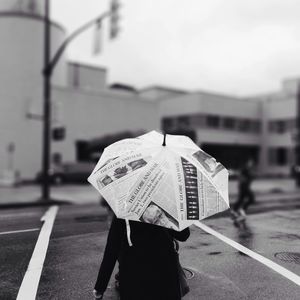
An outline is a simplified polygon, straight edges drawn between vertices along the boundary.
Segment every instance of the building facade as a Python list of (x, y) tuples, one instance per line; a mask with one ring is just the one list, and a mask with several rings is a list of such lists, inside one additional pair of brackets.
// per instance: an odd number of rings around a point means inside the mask
[[(59, 155), (63, 161), (78, 161), (83, 156), (78, 154), (80, 147), (86, 143), (108, 134), (113, 134), (125, 131), (132, 132), (144, 132), (155, 129), (172, 133), (181, 132), (192, 132), (195, 142), (229, 168), (237, 168), (248, 158), (254, 159), (261, 174), (289, 174), (291, 166), (294, 162), (294, 147), (293, 136), (296, 126), (296, 99), (298, 80), (285, 80), (280, 91), (266, 95), (244, 98), (216, 94), (209, 92), (192, 92), (159, 86), (153, 86), (138, 90), (121, 84), (108, 86), (106, 81), (107, 69), (68, 61), (64, 55), (55, 69), (52, 80), (52, 130), (64, 129), (63, 138), (51, 140), (51, 155)], [(19, 0), (14, 3), (10, 1), (0, 1), (0, 37), (1, 41), (0, 58), (0, 175), (9, 169), (17, 170), (23, 179), (32, 179), (40, 171), (42, 158), (43, 84), (43, 37), (44, 31), (42, 1)], [(66, 37), (65, 30), (58, 24), (52, 21), (51, 26), (52, 56)]]
[(198, 92), (166, 100), (161, 102), (160, 111), (163, 130), (174, 132), (181, 128), (195, 131), (197, 143), (206, 151), (220, 160), (229, 168), (238, 168), (248, 159), (252, 159), (256, 162), (259, 173), (266, 175), (290, 175), (291, 166), (295, 163), (295, 143), (294, 138), (296, 130), (296, 112), (298, 79), (283, 81), (282, 90), (276, 93), (271, 93), (267, 95), (251, 97), (243, 99), (210, 93)]

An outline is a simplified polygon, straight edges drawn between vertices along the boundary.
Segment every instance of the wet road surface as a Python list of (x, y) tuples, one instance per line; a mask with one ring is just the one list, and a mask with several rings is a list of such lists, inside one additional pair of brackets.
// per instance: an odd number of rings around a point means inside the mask
[[(299, 299), (299, 286), (252, 258), (242, 253), (213, 236), (196, 227), (192, 227), (190, 240), (180, 245), (180, 258), (183, 265), (193, 270), (195, 275), (189, 282), (192, 291), (183, 299), (191, 300), (202, 299)], [(98, 270), (105, 244), (108, 227), (104, 210), (96, 205), (66, 205), (60, 207), (55, 220), (37, 292), (37, 299), (93, 299), (91, 292)], [(214, 218), (203, 222), (218, 232), (273, 261), (300, 276), (300, 232), (299, 227), (300, 209), (290, 209), (265, 211), (248, 216), (244, 226), (239, 228), (233, 225), (232, 219), (226, 218)], [(2, 210), (0, 216), (0, 299), (16, 299), (23, 278), (43, 224), (40, 220), (48, 207), (8, 210)], [(104, 299), (117, 299), (112, 279)]]

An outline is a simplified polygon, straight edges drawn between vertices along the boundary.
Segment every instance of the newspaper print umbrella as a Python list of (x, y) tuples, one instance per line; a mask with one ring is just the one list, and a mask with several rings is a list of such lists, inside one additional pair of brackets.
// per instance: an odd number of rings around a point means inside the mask
[(228, 191), (228, 171), (212, 157), (203, 151), (188, 137), (175, 135), (163, 135), (155, 131), (153, 131), (135, 138), (125, 139), (108, 146), (104, 151), (88, 180), (99, 192), (108, 203), (118, 218), (149, 223), (180, 231), (198, 221), (207, 217), (225, 210), (229, 208)]

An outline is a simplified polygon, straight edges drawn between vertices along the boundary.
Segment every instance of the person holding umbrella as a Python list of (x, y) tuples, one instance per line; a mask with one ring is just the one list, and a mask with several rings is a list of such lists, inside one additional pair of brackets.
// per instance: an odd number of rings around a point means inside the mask
[[(113, 209), (116, 216), (111, 224), (103, 257), (95, 286), (94, 294), (96, 298), (102, 299), (116, 262), (119, 261), (119, 288), (121, 300), (180, 300), (184, 292), (182, 274), (174, 241), (186, 241), (190, 235), (189, 226), (196, 224), (201, 220), (229, 208), (228, 185), (228, 171), (222, 166), (217, 173), (207, 171), (203, 151), (187, 136), (165, 135), (153, 131), (133, 139), (126, 139), (115, 143), (106, 148), (103, 153), (88, 180), (99, 192)], [(101, 180), (107, 176), (114, 179), (104, 186)], [(142, 161), (138, 168), (131, 167), (133, 161)], [(127, 172), (122, 172), (122, 177), (118, 176), (120, 168), (126, 168)], [(219, 164), (214, 161), (214, 167)]]
[(173, 240), (186, 241), (190, 234), (188, 227), (180, 232), (162, 227), (140, 222), (130, 221), (131, 236), (132, 246), (129, 246), (126, 236), (126, 225), (125, 221), (114, 217), (110, 228), (102, 261), (99, 271), (94, 290), (94, 295), (96, 299), (102, 299), (114, 268), (116, 261), (119, 260), (119, 291), (121, 300), (177, 300), (181, 299), (181, 293), (177, 267), (177, 253), (175, 252)]

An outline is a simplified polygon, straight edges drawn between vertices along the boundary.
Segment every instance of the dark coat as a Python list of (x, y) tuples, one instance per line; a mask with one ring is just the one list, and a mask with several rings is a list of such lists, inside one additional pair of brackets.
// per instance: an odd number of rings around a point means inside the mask
[(249, 190), (253, 179), (253, 175), (251, 169), (246, 166), (247, 167), (242, 168), (240, 173), (239, 184), (239, 188), (245, 190)]
[(129, 247), (127, 239), (125, 221), (120, 219), (114, 218), (108, 235), (106, 247), (95, 287), (100, 292), (105, 292), (117, 259), (119, 260), (120, 300), (180, 300), (180, 290), (177, 272), (176, 255), (174, 248), (173, 238), (183, 242), (189, 237), (190, 233), (188, 228), (180, 232), (166, 229), (162, 227), (144, 223), (130, 221), (131, 239), (133, 246)]

